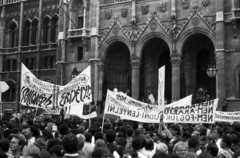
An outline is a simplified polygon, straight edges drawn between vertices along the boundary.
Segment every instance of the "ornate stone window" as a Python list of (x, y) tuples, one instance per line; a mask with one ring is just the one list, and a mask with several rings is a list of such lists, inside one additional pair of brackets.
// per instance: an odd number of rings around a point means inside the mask
[(9, 43), (9, 47), (16, 47), (17, 45), (17, 38), (16, 34), (17, 30), (16, 32), (17, 28), (17, 26), (16, 22), (11, 22), (9, 26), (9, 40), (10, 38)]
[(43, 43), (45, 44), (49, 43), (49, 42), (50, 38), (49, 40), (50, 30), (50, 19), (51, 18), (47, 17), (43, 20)]
[(23, 44), (24, 46), (28, 46), (30, 43), (30, 33), (31, 27), (30, 29), (31, 25), (31, 22), (28, 20), (26, 20), (24, 24), (23, 33)]
[(55, 43), (57, 38), (58, 28), (58, 20), (59, 20), (58, 16), (54, 16), (51, 20), (51, 42)]
[(35, 18), (32, 22), (32, 31), (31, 29), (32, 33), (31, 40), (31, 44), (36, 45), (37, 43), (37, 39), (38, 25), (38, 20), (36, 19)]

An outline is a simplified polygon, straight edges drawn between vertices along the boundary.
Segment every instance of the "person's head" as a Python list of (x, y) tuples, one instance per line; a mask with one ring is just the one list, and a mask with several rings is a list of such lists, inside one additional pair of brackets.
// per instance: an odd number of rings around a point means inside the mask
[(142, 138), (140, 137), (135, 137), (134, 139), (133, 137), (132, 144), (132, 148), (137, 151), (141, 149), (142, 149), (143, 143)]
[(234, 144), (238, 144), (239, 140), (238, 134), (236, 133), (232, 133), (230, 136), (232, 140), (233, 145)]
[(78, 139), (78, 150), (81, 151), (84, 146), (84, 144), (86, 140), (85, 136), (82, 134), (78, 134), (76, 135)]
[(28, 156), (36, 158), (41, 158), (41, 153), (40, 149), (36, 146), (32, 144), (27, 145), (29, 146), (24, 147), (23, 153), (23, 157), (26, 156)]
[(106, 138), (107, 142), (111, 143), (115, 140), (116, 134), (116, 132), (114, 130), (110, 129), (106, 132)]
[(169, 157), (166, 153), (162, 152), (157, 152), (151, 157), (154, 158), (168, 158)]
[(96, 148), (105, 147), (103, 148), (107, 147), (106, 142), (102, 139), (98, 139), (95, 144), (95, 148)]
[(204, 152), (200, 154), (199, 154), (197, 158), (214, 158), (211, 154)]
[(64, 136), (62, 140), (62, 142), (65, 153), (72, 154), (74, 154), (78, 152), (78, 140), (76, 136), (77, 135), (69, 134), (65, 136)]
[(58, 139), (55, 138), (53, 139), (48, 140), (47, 144), (47, 148), (48, 150), (54, 146), (57, 145), (62, 145), (61, 141)]
[(51, 153), (52, 158), (59, 158), (63, 157), (65, 153), (64, 154), (63, 147), (62, 145), (56, 145), (52, 147), (51, 147), (49, 151), (50, 155)]
[(169, 145), (169, 148), (172, 149), (177, 142), (179, 141), (175, 139), (171, 139), (168, 145)]
[(8, 152), (10, 145), (10, 141), (7, 139), (5, 138), (1, 140), (0, 143), (0, 148), (1, 148), (3, 152)]
[(176, 123), (174, 126), (173, 124), (170, 128), (170, 131), (173, 136), (179, 135), (180, 133), (180, 128)]
[(184, 132), (182, 137), (184, 142), (185, 142), (191, 138), (191, 133), (188, 131), (186, 131)]
[(154, 130), (152, 133), (153, 137), (152, 135), (152, 138), (154, 142), (158, 142), (159, 140), (159, 135), (157, 130)]
[(216, 144), (215, 143), (211, 143), (209, 144), (208, 144), (206, 148), (206, 152), (210, 154), (214, 157), (217, 157), (219, 149), (218, 148)]
[(152, 139), (146, 139), (145, 149), (148, 150), (152, 151), (154, 147), (154, 143)]
[(92, 139), (92, 134), (89, 132), (85, 132), (84, 135), (86, 139), (86, 142), (91, 143)]
[(166, 144), (161, 142), (160, 141), (158, 145), (157, 143), (156, 150), (156, 151), (160, 152), (165, 153), (167, 154), (168, 152), (168, 148)]
[(31, 137), (35, 137), (35, 138), (39, 136), (40, 135), (39, 131), (36, 126), (32, 125), (28, 128), (28, 129), (26, 133), (26, 136), (29, 140)]
[(135, 131), (131, 128), (128, 128), (126, 131), (126, 137), (132, 137), (132, 136), (134, 132)]
[(188, 148), (193, 150), (195, 153), (199, 148), (199, 142), (197, 138), (195, 137), (194, 137), (190, 138), (190, 140), (188, 142)]
[(62, 135), (66, 135), (68, 132), (68, 125), (66, 123), (62, 123), (59, 127), (59, 133)]
[(96, 132), (94, 135), (95, 142), (99, 139), (103, 139), (103, 134), (100, 132)]
[(179, 158), (186, 158), (187, 156), (188, 147), (187, 143), (181, 141), (176, 144), (175, 145), (173, 148), (173, 154), (177, 155)]
[(103, 148), (99, 147), (101, 148), (96, 148), (92, 153), (91, 157), (94, 158), (103, 158), (101, 157), (105, 154), (110, 154), (110, 152), (107, 148)]
[(25, 144), (25, 140), (24, 140), (23, 136), (19, 135), (13, 135), (13, 136), (10, 142), (10, 151), (12, 151), (14, 153), (18, 151), (22, 151), (23, 148)]
[(230, 137), (228, 136), (223, 136), (223, 137), (220, 144), (221, 148), (226, 149), (230, 148), (232, 143), (232, 141)]
[(206, 136), (202, 136), (201, 138), (200, 136), (199, 143), (199, 148), (203, 151), (201, 152), (205, 151), (205, 147), (207, 143), (207, 137)]
[(124, 149), (125, 147), (127, 143), (127, 142), (126, 138), (122, 137), (119, 137), (116, 141), (117, 145), (121, 145)]
[(218, 128), (214, 128), (212, 132), (212, 135), (211, 135), (214, 140), (217, 140), (220, 136), (221, 138), (222, 132), (223, 132), (221, 128), (217, 127)]

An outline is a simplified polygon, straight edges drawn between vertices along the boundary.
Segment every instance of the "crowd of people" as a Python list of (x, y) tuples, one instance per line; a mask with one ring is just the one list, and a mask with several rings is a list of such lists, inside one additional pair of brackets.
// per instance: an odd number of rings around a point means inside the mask
[(239, 141), (240, 123), (223, 123), (217, 122), (214, 124), (166, 124), (159, 119), (159, 124), (143, 123), (125, 120), (106, 119), (102, 125), (102, 118), (94, 118), (90, 120), (72, 119), (66, 119), (63, 121), (54, 121), (50, 118), (43, 118), (37, 121), (27, 120), (21, 121), (17, 119), (12, 119), (9, 121), (0, 120), (0, 158), (236, 158), (240, 157), (240, 148)]

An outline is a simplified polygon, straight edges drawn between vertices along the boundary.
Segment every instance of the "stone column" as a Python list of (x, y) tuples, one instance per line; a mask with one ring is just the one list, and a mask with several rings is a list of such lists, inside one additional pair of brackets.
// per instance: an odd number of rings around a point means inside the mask
[(138, 100), (139, 98), (139, 94), (140, 78), (140, 65), (141, 63), (139, 58), (133, 58), (132, 60), (131, 58), (132, 72), (132, 77), (131, 81), (132, 85), (131, 83), (132, 88), (130, 89), (132, 89), (131, 93), (133, 98)]
[(42, 42), (41, 40), (43, 36), (42, 35), (42, 7), (43, 3), (42, 5), (42, 0), (39, 0), (39, 13), (38, 17), (39, 15), (38, 28), (36, 35), (37, 34), (36, 44), (37, 46), (36, 62), (36, 77), (39, 77), (40, 63), (40, 51), (42, 50), (40, 50)]
[(98, 87), (98, 100), (102, 100), (103, 87), (104, 77), (104, 64), (102, 60), (98, 65), (99, 74), (99, 78), (98, 83), (99, 84)]
[(181, 55), (177, 54), (175, 55), (171, 55), (172, 71), (172, 102), (173, 100), (175, 101), (180, 99), (180, 71), (181, 59)]
[[(220, 103), (222, 102), (223, 98), (228, 97), (226, 96), (225, 79), (225, 32), (224, 13), (224, 0), (217, 0), (216, 2), (217, 6), (216, 21), (216, 52), (215, 50), (216, 58), (216, 65), (218, 72), (217, 71), (216, 82), (216, 97), (219, 98), (219, 103)], [(221, 109), (220, 104), (219, 104), (220, 105), (217, 107)]]
[[(1, 62), (0, 67), (0, 72), (3, 72), (3, 62), (4, 64), (3, 54), (4, 50), (3, 49), (4, 45), (4, 41), (7, 41), (7, 38), (5, 36), (5, 19), (6, 21), (5, 14), (6, 16), (5, 8), (6, 0), (3, 1), (2, 12), (0, 14), (1, 15), (0, 18), (0, 64)], [(2, 80), (2, 75), (0, 75), (0, 80)]]
[(83, 0), (84, 9), (83, 20), (83, 32), (82, 36), (86, 37), (87, 33), (86, 35), (86, 25), (87, 11), (87, 6), (88, 8), (87, 4), (88, 6), (88, 1), (87, 0)]

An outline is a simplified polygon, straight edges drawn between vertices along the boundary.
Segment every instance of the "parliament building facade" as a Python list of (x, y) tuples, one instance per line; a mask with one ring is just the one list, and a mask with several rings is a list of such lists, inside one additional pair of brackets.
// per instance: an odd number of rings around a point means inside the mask
[[(150, 93), (157, 99), (158, 87), (158, 69), (165, 65), (165, 97), (168, 103), (178, 100), (191, 94), (193, 95), (193, 102), (215, 98), (219, 98), (219, 111), (221, 109), (223, 98), (227, 99), (229, 111), (240, 110), (240, 1), (236, 0), (59, 0), (0, 0), (0, 80), (8, 83), (10, 89), (2, 94), (3, 108), (18, 109), (20, 100), (21, 63), (25, 64), (28, 69), (39, 79), (60, 85), (65, 85), (77, 74), (81, 73), (87, 66), (91, 65), (92, 91), (94, 101), (105, 100), (107, 89), (113, 90), (115, 88), (135, 98), (146, 102)], [(216, 76), (209, 77), (208, 70), (217, 70)]]

